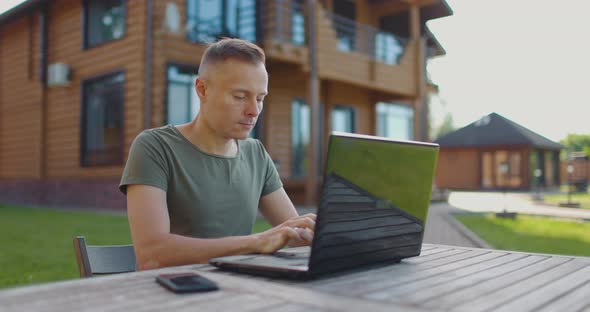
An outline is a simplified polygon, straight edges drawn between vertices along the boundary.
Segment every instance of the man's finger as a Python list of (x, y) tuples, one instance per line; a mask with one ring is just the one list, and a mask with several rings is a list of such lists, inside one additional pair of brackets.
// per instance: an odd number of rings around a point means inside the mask
[(295, 227), (294, 229), (296, 230), (301, 240), (309, 242), (313, 239), (313, 231), (309, 230), (311, 229)]
[(306, 217), (304, 218), (297, 218), (291, 219), (286, 222), (286, 225), (293, 227), (297, 227), (315, 229), (315, 220)]
[(315, 216), (317, 215), (313, 213), (309, 213), (301, 216), (299, 217), (305, 217), (310, 218), (315, 221), (316, 221), (317, 216)]

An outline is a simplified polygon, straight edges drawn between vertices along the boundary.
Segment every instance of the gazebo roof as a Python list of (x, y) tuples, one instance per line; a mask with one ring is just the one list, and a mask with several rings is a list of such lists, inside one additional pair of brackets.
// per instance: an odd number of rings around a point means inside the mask
[(435, 141), (442, 147), (479, 147), (494, 146), (517, 145), (524, 145), (547, 150), (561, 150), (564, 146), (518, 124), (496, 113), (492, 113), (462, 128), (443, 136)]

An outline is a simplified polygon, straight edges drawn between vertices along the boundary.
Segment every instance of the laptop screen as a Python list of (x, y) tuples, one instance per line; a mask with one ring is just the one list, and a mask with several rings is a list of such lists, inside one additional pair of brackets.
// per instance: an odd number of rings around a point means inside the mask
[(340, 133), (335, 132), (330, 139), (328, 158), (325, 171), (327, 176), (332, 172), (380, 199), (389, 201), (391, 204), (425, 223), (427, 215), (427, 208), (429, 204), (435, 168), (438, 152), (438, 145), (418, 142), (388, 140), (384, 138)]
[(309, 266), (311, 271), (318, 274), (375, 263), (393, 261), (419, 255), (424, 231), (438, 152), (438, 145), (433, 144), (405, 141), (397, 141), (379, 137), (339, 133), (333, 133), (330, 137), (328, 154), (315, 234)]

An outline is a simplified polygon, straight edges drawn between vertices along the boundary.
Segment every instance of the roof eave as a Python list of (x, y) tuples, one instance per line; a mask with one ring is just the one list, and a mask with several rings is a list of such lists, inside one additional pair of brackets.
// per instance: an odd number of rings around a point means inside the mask
[(9, 22), (23, 15), (27, 14), (31, 11), (37, 8), (48, 0), (27, 0), (23, 2), (0, 15), (0, 26)]

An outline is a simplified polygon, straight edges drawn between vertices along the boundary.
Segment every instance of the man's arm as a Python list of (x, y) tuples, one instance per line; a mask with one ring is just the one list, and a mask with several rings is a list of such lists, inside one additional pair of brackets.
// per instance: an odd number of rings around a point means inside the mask
[(291, 218), (299, 216), (293, 204), (284, 189), (282, 187), (277, 190), (260, 198), (259, 209), (261, 213), (269, 222), (273, 227), (278, 225), (282, 223)]
[(170, 224), (165, 192), (158, 188), (145, 185), (127, 185), (127, 200), (128, 216), (132, 238), (138, 264), (138, 269), (142, 270), (170, 266), (197, 263), (205, 263), (211, 258), (222, 256), (250, 253), (271, 253), (282, 247), (290, 240), (302, 240), (295, 228), (308, 228), (312, 230), (315, 223), (306, 217), (299, 217), (293, 218), (270, 230), (265, 232), (247, 236), (241, 236), (212, 239), (201, 239), (187, 237), (170, 233)]
[[(260, 198), (259, 209), (261, 213), (270, 223), (273, 227), (277, 226), (290, 219), (298, 217), (298, 214), (292, 202), (283, 188), (282, 187), (277, 190)], [(309, 229), (301, 228), (296, 229), (300, 237), (292, 240), (287, 244), (290, 246), (296, 246), (309, 245), (314, 235), (316, 214), (309, 214), (301, 216), (313, 220), (314, 228)]]

